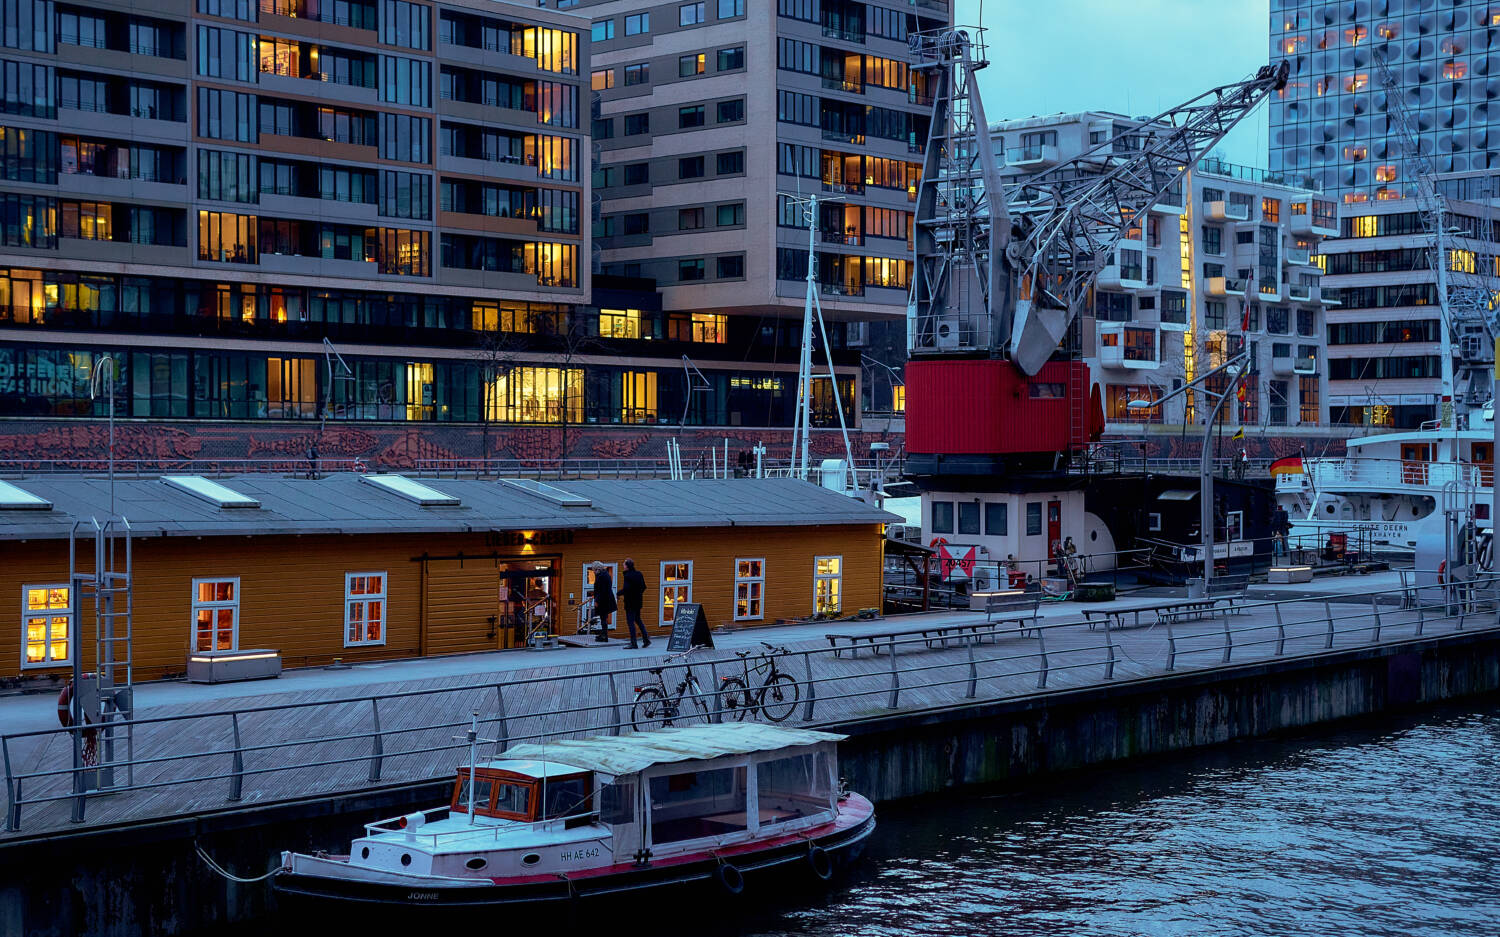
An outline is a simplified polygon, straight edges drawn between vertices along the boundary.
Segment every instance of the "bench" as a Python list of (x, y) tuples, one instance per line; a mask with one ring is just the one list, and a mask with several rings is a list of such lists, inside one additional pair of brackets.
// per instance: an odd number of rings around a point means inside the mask
[[(982, 622), (935, 625), (898, 631), (865, 634), (829, 633), (825, 635), (836, 657), (841, 657), (843, 649), (851, 650), (851, 657), (857, 657), (860, 646), (868, 646), (877, 657), (882, 648), (909, 638), (921, 638), (929, 649), (938, 644), (946, 648), (950, 640), (959, 644), (981, 642), (985, 637), (998, 635), (1000, 628), (988, 621)], [(1015, 624), (1023, 635), (1029, 627), (1035, 627), (1032, 616), (1000, 619), (998, 625)]]
[(1103, 620), (1109, 622), (1117, 629), (1125, 627), (1126, 617), (1130, 618), (1133, 626), (1140, 627), (1142, 612), (1155, 613), (1157, 623), (1177, 623), (1190, 620), (1197, 620), (1217, 614), (1237, 614), (1243, 612), (1242, 594), (1226, 594), (1200, 598), (1184, 599), (1119, 607), (1083, 609), (1083, 614), (1091, 629)]

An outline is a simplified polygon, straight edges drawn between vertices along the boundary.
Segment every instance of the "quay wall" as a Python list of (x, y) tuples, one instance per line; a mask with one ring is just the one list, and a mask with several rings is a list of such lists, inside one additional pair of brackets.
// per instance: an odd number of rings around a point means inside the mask
[[(866, 717), (824, 725), (851, 736), (841, 747), (841, 769), (851, 788), (880, 801), (919, 797), (973, 785), (996, 784), (1281, 732), (1500, 691), (1500, 628), (1377, 646), (1187, 672), (1007, 699), (910, 711), (874, 711)], [(447, 799), (448, 782), (383, 787), (350, 797), (254, 806), (115, 829), (82, 829), (0, 844), (0, 935), (107, 937), (235, 932), (237, 924), (254, 933), (270, 909), (268, 885), (224, 882), (199, 859), (198, 846), (235, 874), (251, 878), (272, 868), (281, 849), (341, 851), (364, 822)]]

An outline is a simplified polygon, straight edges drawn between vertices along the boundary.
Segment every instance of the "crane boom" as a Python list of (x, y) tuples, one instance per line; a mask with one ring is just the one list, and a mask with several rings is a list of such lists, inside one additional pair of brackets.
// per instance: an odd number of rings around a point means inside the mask
[(912, 35), (913, 67), (927, 69), (933, 94), (933, 115), (915, 216), (913, 289), (909, 312), (909, 349), (912, 354), (981, 353), (1010, 360), (1027, 375), (1035, 375), (1054, 354), (1087, 301), (1098, 274), (1126, 230), (1177, 184), (1186, 171), (1268, 95), (1286, 86), (1289, 64), (1263, 66), (1251, 79), (1213, 89), (1148, 121), (1145, 147), (1117, 157), (1110, 140), (1074, 160), (1026, 179), (1010, 212), (1002, 199), (977, 194), (977, 183), (998, 192), (994, 156), (973, 71), (984, 65), (982, 56), (973, 56), (969, 29), (956, 27)]

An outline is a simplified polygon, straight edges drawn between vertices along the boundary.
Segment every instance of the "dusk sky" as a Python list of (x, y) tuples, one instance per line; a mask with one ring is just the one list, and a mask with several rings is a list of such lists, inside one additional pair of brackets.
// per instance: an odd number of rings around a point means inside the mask
[[(1107, 110), (1135, 116), (1154, 115), (1212, 87), (1240, 80), (1268, 61), (1268, 0), (956, 0), (955, 21), (958, 25), (980, 24), (988, 28), (990, 66), (982, 72), (981, 87), (989, 121), (1060, 112)], [(1266, 163), (1266, 110), (1263, 104), (1218, 148), (1218, 155), (1235, 162), (1263, 167)]]

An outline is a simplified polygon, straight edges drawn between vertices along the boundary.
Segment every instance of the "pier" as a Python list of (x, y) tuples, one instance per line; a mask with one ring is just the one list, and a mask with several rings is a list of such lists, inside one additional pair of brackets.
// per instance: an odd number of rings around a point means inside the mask
[[(882, 801), (1230, 740), (1500, 688), (1500, 626), (1494, 581), (1460, 587), (1390, 588), (1394, 574), (1278, 587), (1283, 598), (1265, 600), (1253, 593), (1208, 612), (1152, 610), (1171, 596), (1132, 596), (1109, 603), (1043, 605), (1022, 623), (957, 610), (863, 622), (820, 622), (717, 634), (716, 648), (665, 664), (668, 690), (693, 666), (708, 720), (725, 717), (720, 678), (744, 673), (735, 650), (760, 650), (762, 640), (789, 648), (777, 665), (798, 680), (799, 702), (787, 722), (848, 733), (843, 762), (850, 786)], [(264, 888), (221, 885), (196, 858), (196, 845), (246, 876), (268, 871), (278, 849), (291, 846), (337, 847), (360, 822), (443, 799), (465, 744), (458, 737), (476, 710), (497, 751), (520, 742), (634, 731), (631, 709), (635, 688), (654, 681), (649, 669), (664, 666), (659, 643), (649, 652), (564, 650), (496, 653), (290, 673), (275, 682), (210, 686), (162, 684), (140, 687), (132, 759), (115, 765), (112, 791), (78, 792), (72, 766), (72, 731), (56, 727), (49, 696), (0, 700), (7, 807), (0, 862), (31, 902), (38, 856), (76, 871), (80, 889), (117, 890), (119, 870), (90, 845), (126, 837), (152, 843), (150, 864), (164, 868), (162, 896), (189, 880), (224, 899), (208, 903), (194, 926), (238, 919), (262, 907)], [(887, 636), (854, 654), (829, 647), (830, 632)], [(62, 915), (55, 932), (108, 933)], [(963, 637), (937, 630), (951, 625), (971, 626)], [(685, 698), (685, 719), (706, 718)], [(153, 898), (148, 887), (138, 898), (143, 914)]]

